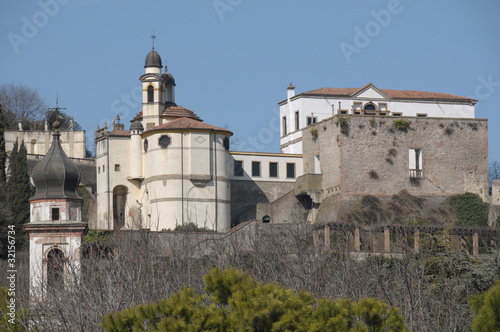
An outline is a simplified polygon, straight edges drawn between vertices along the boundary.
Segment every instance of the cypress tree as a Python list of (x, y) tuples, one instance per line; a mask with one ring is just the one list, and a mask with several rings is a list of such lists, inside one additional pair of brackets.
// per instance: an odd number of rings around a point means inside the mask
[(30, 212), (29, 201), (28, 201), (31, 195), (30, 180), (28, 175), (27, 158), (27, 151), (23, 141), (19, 147), (16, 139), (10, 158), (10, 175), (6, 185), (6, 198), (7, 204), (12, 216), (12, 224), (16, 226), (16, 235), (17, 241), (21, 246), (26, 242), (27, 238), (22, 225), (29, 222)]
[(3, 110), (1, 103), (0, 106), (0, 185), (5, 183), (6, 179), (5, 170), (6, 155), (5, 146), (4, 132), (5, 124)]

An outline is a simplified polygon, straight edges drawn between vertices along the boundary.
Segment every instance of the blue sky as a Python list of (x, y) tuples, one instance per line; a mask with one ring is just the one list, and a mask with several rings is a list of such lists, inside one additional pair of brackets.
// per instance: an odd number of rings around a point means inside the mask
[[(379, 88), (445, 92), (479, 99), (476, 109), (476, 118), (489, 118), (489, 142), (490, 160), (499, 160), (500, 122), (500, 2), (496, 0), (463, 1), (385, 0), (381, 1), (209, 0), (160, 1), (104, 0), (41, 0), (37, 1), (1, 1), (0, 6), (0, 83), (23, 83), (37, 89), (50, 105), (54, 105), (57, 92), (60, 103), (91, 136), (97, 127), (119, 115), (128, 128), (129, 120), (142, 109), (137, 99), (145, 57), (151, 48), (151, 35), (154, 28), (157, 37), (155, 47), (176, 79), (176, 102), (194, 111), (208, 123), (232, 129), (239, 141), (239, 147), (249, 150), (279, 152), (279, 134), (275, 129), (277, 102), (286, 98), (286, 86), (293, 81), (298, 93), (322, 87), (360, 87), (371, 81)], [(358, 30), (369, 32), (368, 40), (356, 40)], [(346, 51), (346, 45), (352, 45), (350, 52)]]

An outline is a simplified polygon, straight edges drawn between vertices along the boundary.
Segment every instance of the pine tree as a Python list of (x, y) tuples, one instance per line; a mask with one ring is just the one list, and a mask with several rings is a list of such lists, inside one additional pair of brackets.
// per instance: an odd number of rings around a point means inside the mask
[(233, 269), (222, 270), (213, 269), (204, 278), (208, 297), (198, 293), (192, 288), (185, 288), (180, 292), (168, 298), (155, 303), (137, 306), (118, 313), (112, 313), (105, 316), (101, 325), (107, 332), (130, 331), (332, 331), (395, 331), (405, 332), (409, 331), (405, 325), (402, 316), (397, 309), (377, 299), (364, 299), (357, 303), (345, 299), (336, 301), (324, 299), (319, 300), (307, 292), (296, 292), (276, 284), (261, 284), (248, 275)]
[(27, 158), (27, 151), (23, 141), (19, 148), (18, 143), (16, 140), (10, 158), (10, 175), (6, 185), (6, 198), (7, 204), (12, 216), (12, 224), (16, 226), (16, 235), (17, 241), (21, 246), (26, 242), (27, 238), (22, 225), (28, 222), (30, 214), (29, 199), (31, 195), (30, 180), (28, 175)]
[(4, 132), (5, 124), (4, 118), (3, 109), (2, 105), (0, 103), (0, 185), (5, 183), (6, 179), (5, 170), (6, 155), (5, 146)]
[(500, 331), (500, 280), (497, 280), (495, 285), (483, 294), (479, 294), (471, 298), (470, 303), (473, 310), (476, 315), (472, 322), (472, 329), (474, 332), (478, 331), (485, 332), (493, 332)]

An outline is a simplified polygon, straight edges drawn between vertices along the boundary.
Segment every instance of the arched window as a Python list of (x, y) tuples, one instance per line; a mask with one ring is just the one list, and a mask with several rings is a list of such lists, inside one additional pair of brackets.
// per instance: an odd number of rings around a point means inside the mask
[(147, 90), (148, 98), (148, 103), (150, 103), (154, 102), (154, 88), (151, 84), (150, 87), (149, 85)]
[(47, 256), (47, 285), (49, 288), (60, 287), (64, 287), (64, 263), (63, 259), (64, 255), (62, 251), (58, 249), (52, 249)]
[(365, 103), (364, 110), (367, 111), (374, 111), (376, 110), (376, 106), (372, 103), (367, 103), (366, 105)]

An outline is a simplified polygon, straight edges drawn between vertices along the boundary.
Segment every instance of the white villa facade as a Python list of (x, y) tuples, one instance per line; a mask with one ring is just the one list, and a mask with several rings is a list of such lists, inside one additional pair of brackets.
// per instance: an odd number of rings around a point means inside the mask
[(475, 99), (443, 93), (381, 89), (370, 83), (361, 88), (322, 88), (295, 95), (295, 87), (291, 83), (287, 90), (287, 99), (280, 102), (281, 131), (280, 152), (302, 154), (302, 130), (310, 125), (338, 114), (343, 115), (372, 115), (447, 118), (475, 118)]

